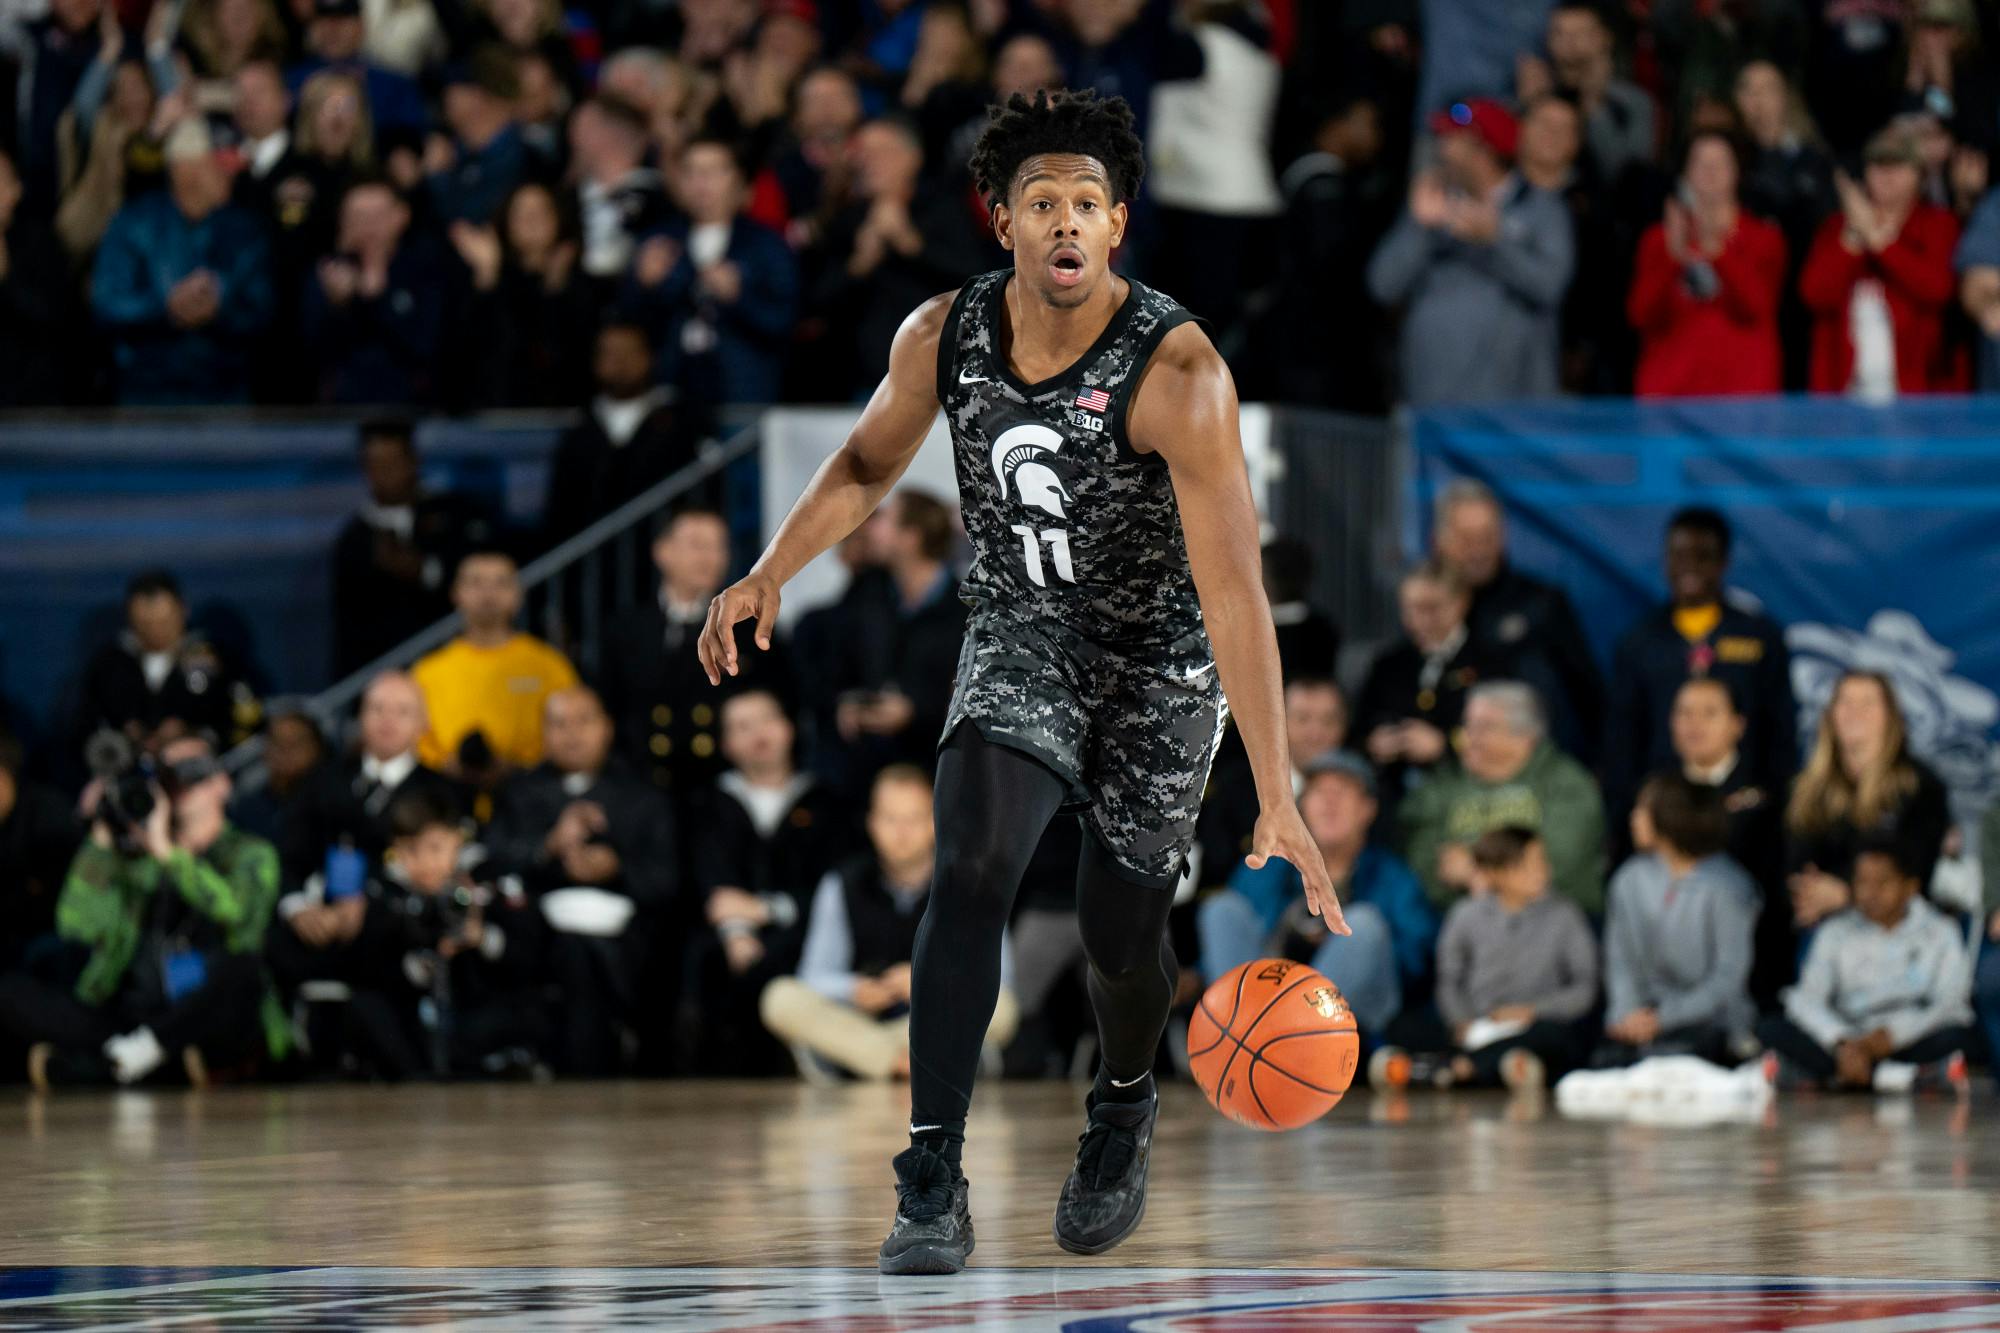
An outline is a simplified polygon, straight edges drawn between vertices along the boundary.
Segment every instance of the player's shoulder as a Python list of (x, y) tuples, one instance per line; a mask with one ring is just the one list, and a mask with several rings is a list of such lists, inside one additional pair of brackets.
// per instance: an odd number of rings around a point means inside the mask
[(1188, 376), (1228, 375), (1227, 364), (1200, 324), (1191, 317), (1165, 332), (1153, 356), (1154, 365)]
[(1227, 375), (1227, 367), (1197, 316), (1165, 292), (1132, 279), (1127, 301), (1134, 311), (1131, 333), (1139, 338), (1147, 370), (1165, 369), (1177, 375), (1211, 376), (1219, 372)]
[(933, 392), (936, 388), (945, 328), (958, 293), (956, 289), (928, 299), (913, 309), (898, 328), (890, 349), (889, 380), (902, 392), (913, 395)]
[(903, 368), (914, 376), (923, 377), (926, 367), (934, 367), (941, 350), (951, 313), (963, 288), (939, 294), (922, 302), (907, 315), (897, 331), (892, 346), (892, 369)]
[(909, 335), (934, 342), (940, 337), (954, 305), (963, 288), (957, 288), (934, 296), (919, 304), (905, 319), (899, 331), (899, 336)]
[(1236, 390), (1228, 365), (1201, 326), (1190, 317), (1170, 328), (1161, 338), (1141, 371), (1134, 395), (1134, 411), (1138, 422), (1152, 425), (1188, 420), (1203, 410), (1233, 408)]

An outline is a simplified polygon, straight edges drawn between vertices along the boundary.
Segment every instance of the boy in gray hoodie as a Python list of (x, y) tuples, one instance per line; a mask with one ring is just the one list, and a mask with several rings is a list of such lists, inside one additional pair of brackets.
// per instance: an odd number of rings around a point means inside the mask
[(1677, 772), (1653, 777), (1642, 790), (1634, 814), (1634, 844), (1652, 846), (1627, 860), (1612, 878), (1606, 934), (1607, 1042), (1599, 1051), (1599, 1065), (1628, 1064), (1652, 1054), (1694, 1054), (1723, 1065), (1756, 1054), (1751, 1031), (1756, 1015), (1747, 991), (1759, 894), (1746, 872), (1724, 853), (1729, 831), (1727, 812), (1716, 789), (1694, 783)]
[[(1581, 1026), (1598, 998), (1598, 946), (1584, 913), (1572, 900), (1552, 894), (1550, 865), (1537, 831), (1521, 826), (1504, 826), (1479, 835), (1469, 852), (1480, 879), (1478, 889), (1457, 903), (1446, 918), (1438, 948), (1437, 1021), (1414, 1017), (1390, 1026), (1404, 1045), (1382, 1047), (1370, 1061), (1370, 1079), (1379, 1088), (1427, 1080), (1439, 1086), (1503, 1083), (1514, 1089), (1538, 1088), (1575, 1065), (1589, 1047)], [(1413, 1058), (1404, 1048), (1436, 1054)]]
[(1890, 838), (1864, 840), (1853, 866), (1854, 908), (1826, 921), (1815, 934), (1798, 984), (1784, 992), (1784, 1014), (1769, 1017), (1759, 1026), (1759, 1037), (1780, 1055), (1786, 1081), (1900, 1092), (1916, 1085), (1945, 1086), (1962, 1092), (1968, 1088), (1963, 1049), (1969, 1043), (1971, 966), (1963, 931), (1920, 896), (1916, 851)]

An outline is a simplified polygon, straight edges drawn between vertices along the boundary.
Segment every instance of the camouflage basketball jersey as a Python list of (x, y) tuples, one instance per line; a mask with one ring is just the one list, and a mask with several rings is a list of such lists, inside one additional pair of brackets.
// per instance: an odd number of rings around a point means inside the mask
[(1184, 865), (1227, 709), (1189, 567), (1176, 499), (1165, 461), (1133, 451), (1125, 426), (1139, 377), (1164, 335), (1192, 317), (1171, 300), (1135, 282), (1095, 345), (1070, 368), (1036, 385), (1020, 383), (998, 351), (1000, 306), (1011, 269), (976, 278), (959, 293), (942, 334), (937, 387), (951, 430), (965, 526), (975, 546), (975, 561), (960, 591), (973, 606), (941, 744), (962, 724), (974, 725), (989, 742), (1028, 752), (1066, 781), (1068, 800), (1123, 877), (1170, 888)]
[(1073, 366), (1038, 384), (1024, 384), (1010, 371), (999, 349), (1000, 310), (1011, 268), (976, 277), (959, 292), (944, 328), (938, 365), (938, 390), (951, 432), (964, 522), (976, 556), (962, 588), (969, 602), (1053, 622), (1091, 641), (1122, 646), (1165, 645), (1202, 632), (1202, 621), (1168, 469), (1162, 458), (1133, 451), (1126, 430), (1133, 392), (1150, 357), (1168, 332), (1192, 317), (1182, 306), (1136, 282), (1094, 345)]

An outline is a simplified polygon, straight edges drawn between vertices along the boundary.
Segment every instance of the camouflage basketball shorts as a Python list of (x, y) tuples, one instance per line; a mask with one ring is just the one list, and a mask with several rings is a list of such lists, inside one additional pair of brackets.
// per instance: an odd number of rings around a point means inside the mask
[(988, 741), (1026, 752), (1057, 772), (1071, 787), (1065, 811), (1074, 811), (1129, 879), (1170, 887), (1181, 873), (1226, 715), (1226, 705), (1206, 636), (1199, 632), (1163, 648), (1128, 653), (1100, 645), (1053, 624), (981, 611), (971, 619), (958, 662), (955, 691), (941, 743), (963, 722), (972, 722)]

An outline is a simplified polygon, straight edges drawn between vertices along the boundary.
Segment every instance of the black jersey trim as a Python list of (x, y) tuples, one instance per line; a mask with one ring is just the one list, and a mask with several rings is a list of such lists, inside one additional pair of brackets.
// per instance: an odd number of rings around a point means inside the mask
[(976, 278), (965, 283), (955, 294), (940, 336), (936, 366), (936, 391), (940, 407), (948, 406), (960, 350), (958, 342), (962, 311), (981, 280)]
[(1091, 346), (1070, 364), (1055, 374), (1032, 384), (1022, 381), (1011, 368), (1010, 358), (1000, 345), (1000, 334), (1005, 325), (1002, 317), (1006, 288), (1016, 275), (1010, 270), (1006, 270), (1006, 280), (993, 284), (994, 309), (989, 314), (993, 336), (993, 356), (996, 372), (1012, 388), (1031, 401), (1073, 379), (1085, 368), (1100, 358), (1136, 315), (1140, 307), (1143, 288), (1136, 281), (1128, 280), (1128, 294)]
[(1209, 323), (1182, 307), (1175, 304), (1146, 335), (1135, 353), (1132, 372), (1115, 388), (1112, 410), (1111, 433), (1121, 455), (1132, 460), (1149, 463), (1163, 463), (1158, 453), (1141, 453), (1132, 445), (1127, 428), (1133, 398), (1160, 344), (1169, 333), (1184, 324), (1194, 323), (1206, 329)]

